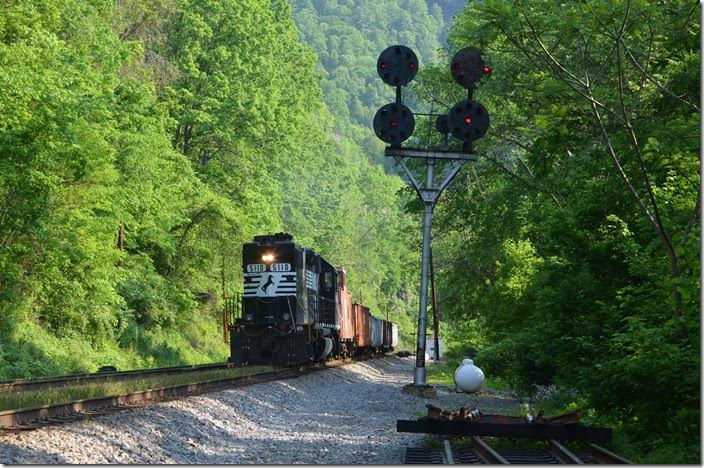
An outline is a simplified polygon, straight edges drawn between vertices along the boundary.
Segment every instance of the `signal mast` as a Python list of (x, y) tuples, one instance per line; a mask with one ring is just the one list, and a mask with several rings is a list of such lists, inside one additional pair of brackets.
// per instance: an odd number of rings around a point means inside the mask
[[(396, 100), (383, 106), (376, 113), (373, 120), (373, 128), (377, 137), (389, 145), (385, 149), (385, 157), (393, 157), (404, 171), (424, 206), (422, 256), (416, 359), (413, 382), (403, 388), (405, 392), (427, 396), (435, 391), (426, 381), (425, 357), (432, 218), (434, 207), (442, 193), (467, 161), (476, 161), (477, 157), (472, 148), (472, 143), (485, 135), (490, 124), (489, 114), (485, 107), (473, 99), (474, 90), (478, 82), (485, 77), (491, 76), (492, 70), (481, 57), (481, 51), (476, 48), (464, 48), (457, 52), (450, 63), (450, 70), (454, 80), (468, 91), (467, 99), (457, 103), (445, 114), (418, 114), (430, 117), (436, 117), (435, 128), (447, 140), (448, 135), (462, 142), (462, 149), (458, 151), (439, 148), (402, 147), (402, 143), (411, 137), (415, 129), (415, 115), (402, 101), (402, 89), (414, 79), (419, 69), (419, 64), (416, 54), (408, 47), (401, 45), (393, 45), (384, 50), (377, 59), (377, 73), (385, 83), (396, 88)], [(417, 158), (425, 161), (426, 169), (425, 185), (420, 182), (406, 164), (407, 158)], [(439, 161), (448, 162), (440, 179), (436, 184), (435, 165)]]

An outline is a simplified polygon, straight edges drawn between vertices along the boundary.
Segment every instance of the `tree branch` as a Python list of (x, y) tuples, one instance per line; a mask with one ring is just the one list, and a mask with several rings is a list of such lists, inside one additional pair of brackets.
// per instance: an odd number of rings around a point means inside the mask
[(620, 46), (625, 27), (630, 10), (630, 0), (626, 3), (626, 9), (620, 30), (616, 38), (617, 54), (616, 53), (617, 61), (618, 89), (620, 106), (623, 114), (623, 121), (629, 137), (630, 142), (639, 163), (640, 168), (644, 178), (644, 182), (651, 205), (653, 209), (655, 219), (660, 228), (661, 236), (670, 257), (675, 258), (677, 254), (667, 233), (661, 218), (656, 198), (653, 192), (652, 187), (640, 147), (625, 104), (623, 73), (624, 75)]
[(525, 10), (521, 10), (521, 12), (536, 41), (540, 46), (540, 47), (551, 63), (564, 74), (570, 77), (574, 81), (582, 86), (586, 88), (586, 83), (585, 83), (559, 63), (546, 47), (540, 38), (535, 28), (526, 15)]
[(701, 200), (701, 183), (699, 186), (696, 203), (687, 225), (683, 231), (680, 240), (679, 247), (684, 246), (689, 235), (698, 217), (700, 212)]
[(504, 172), (513, 178), (514, 178), (528, 187), (542, 193), (549, 195), (560, 209), (562, 209), (562, 205), (556, 195), (546, 188), (541, 185), (533, 183), (525, 179), (512, 171), (495, 158), (491, 157), (490, 153), (486, 153), (484, 157), (498, 167)]
[[(566, 84), (575, 92), (592, 103), (596, 105), (615, 117), (615, 118), (620, 119), (620, 117), (617, 113), (610, 109), (600, 102), (595, 99), (593, 95), (585, 93), (584, 90), (578, 87), (571, 81), (565, 78), (559, 70), (565, 68), (550, 55), (547, 58), (543, 55), (520, 46), (517, 41), (510, 36), (506, 30), (499, 26), (499, 27), (506, 37), (510, 41), (518, 48), (528, 55), (541, 59), (546, 65), (550, 67), (560, 80)], [(577, 79), (578, 84), (585, 88), (585, 83), (581, 80)], [(539, 42), (539, 38), (534, 34), (534, 38)], [(549, 54), (546, 49), (542, 48)]]
[[(647, 80), (651, 82), (663, 92), (686, 105), (695, 111), (700, 113), (700, 108), (695, 104), (683, 98), (686, 95), (678, 96), (672, 92), (647, 72), (647, 65), (645, 69), (638, 61), (625, 43), (622, 36), (618, 35), (618, 42), (626, 52), (629, 59), (639, 70)], [(603, 29), (605, 34), (615, 40), (617, 39), (617, 36), (609, 32), (607, 27), (591, 8), (586, 0), (584, 0), (584, 4), (592, 15)], [(651, 46), (652, 44), (652, 34), (651, 36)], [(650, 55), (648, 61), (650, 60)]]
[[(639, 106), (642, 93), (645, 88), (645, 84), (647, 81), (646, 75), (642, 74), (638, 84), (638, 90), (636, 91), (631, 104), (631, 114), (635, 113)], [(654, 40), (654, 32), (649, 22), (648, 21), (647, 27), (648, 25), (649, 32), (648, 49), (645, 60), (645, 70), (647, 70), (650, 66), (652, 55)]]
[[(596, 105), (592, 103), (592, 111), (601, 131), (604, 142), (607, 148), (607, 152), (611, 159), (616, 169), (619, 176), (636, 202), (641, 212), (653, 229), (660, 240), (666, 245), (668, 245), (658, 223), (655, 220), (623, 169), (616, 154), (601, 116)], [(670, 253), (668, 249), (668, 254)]]
[(700, 112), (700, 107), (683, 98), (686, 95), (678, 96), (672, 92), (657, 80), (654, 78), (640, 65), (626, 45), (623, 42), (623, 47), (627, 54), (630, 60), (643, 74), (648, 80), (657, 86), (660, 90), (689, 107), (696, 112)]

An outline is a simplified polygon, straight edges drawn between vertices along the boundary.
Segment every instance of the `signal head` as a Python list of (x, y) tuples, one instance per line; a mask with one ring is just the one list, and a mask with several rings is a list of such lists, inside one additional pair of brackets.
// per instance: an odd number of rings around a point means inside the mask
[(404, 86), (414, 79), (418, 70), (418, 60), (414, 52), (408, 47), (401, 45), (396, 45), (386, 48), (380, 55), (377, 61), (377, 71), (382, 80), (386, 83), (392, 86)]
[(475, 101), (467, 100), (458, 103), (451, 109), (448, 115), (448, 121), (449, 129), (453, 137), (465, 142), (471, 142), (483, 137), (488, 129), (490, 121), (488, 112), (481, 104)]
[(436, 119), (435, 126), (437, 131), (442, 134), (445, 135), (450, 133), (448, 122), (448, 116), (446, 115), (439, 115)]
[(457, 52), (453, 58), (450, 65), (451, 73), (456, 82), (467, 89), (471, 89), (475, 87), (475, 83), (479, 81), (485, 76), (491, 76), (492, 72), (491, 67), (489, 67), (481, 57), (481, 51), (476, 48), (467, 47)]
[(403, 104), (391, 103), (380, 108), (375, 115), (373, 122), (373, 128), (378, 138), (387, 143), (392, 144), (400, 144), (411, 136), (414, 130), (415, 124), (415, 119), (411, 110)]

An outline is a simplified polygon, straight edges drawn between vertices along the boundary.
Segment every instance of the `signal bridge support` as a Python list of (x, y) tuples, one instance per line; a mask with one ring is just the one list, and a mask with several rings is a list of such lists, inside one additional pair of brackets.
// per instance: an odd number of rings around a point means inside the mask
[[(424, 204), (422, 259), (420, 297), (416, 361), (413, 384), (406, 391), (413, 393), (423, 392), (422, 387), (428, 387), (426, 381), (425, 355), (428, 299), (428, 287), (430, 270), (431, 228), (434, 207), (442, 193), (467, 161), (476, 161), (477, 154), (442, 150), (432, 150), (413, 148), (401, 148), (387, 147), (384, 154), (388, 157), (394, 157), (406, 174), (411, 184)], [(426, 160), (426, 176), (425, 185), (421, 184), (406, 164), (404, 158), (422, 158)], [(435, 165), (437, 160), (450, 160), (451, 164), (446, 167), (439, 184), (435, 184)]]

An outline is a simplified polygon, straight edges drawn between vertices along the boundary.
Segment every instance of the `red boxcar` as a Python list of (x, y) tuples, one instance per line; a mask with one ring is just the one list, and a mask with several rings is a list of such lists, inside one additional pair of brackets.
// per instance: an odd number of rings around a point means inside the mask
[(358, 303), (354, 303), (353, 307), (355, 330), (354, 340), (357, 348), (366, 348), (370, 346), (370, 314), (368, 308)]
[(338, 292), (340, 316), (340, 334), (341, 350), (347, 354), (352, 354), (355, 333), (355, 328), (354, 315), (352, 305), (352, 297), (346, 287), (346, 271), (343, 269), (338, 269), (339, 280), (338, 285)]

